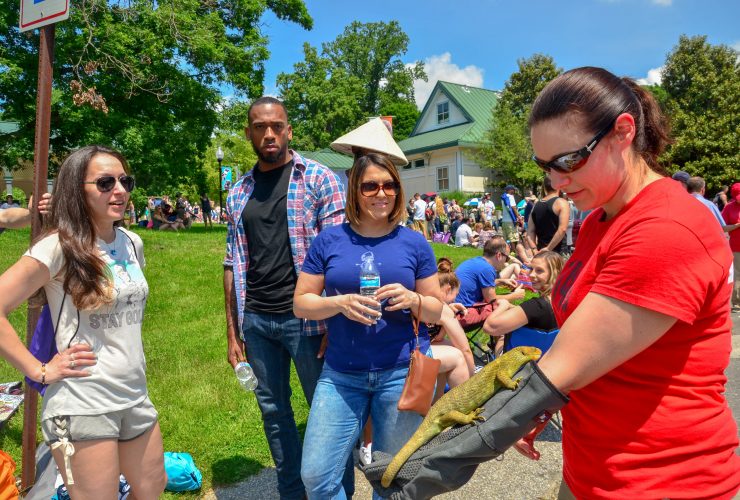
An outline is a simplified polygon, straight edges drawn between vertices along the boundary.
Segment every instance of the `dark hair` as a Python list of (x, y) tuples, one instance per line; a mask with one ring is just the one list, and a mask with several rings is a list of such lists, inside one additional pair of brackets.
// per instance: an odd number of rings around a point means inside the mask
[(509, 247), (505, 239), (501, 236), (495, 236), (490, 239), (484, 244), (483, 252), (483, 256), (489, 258), (494, 256), (498, 253), (508, 254)]
[(635, 119), (636, 133), (631, 147), (647, 164), (654, 171), (664, 173), (657, 159), (669, 142), (668, 124), (652, 94), (638, 85), (635, 81), (629, 78), (620, 78), (604, 69), (595, 67), (581, 67), (566, 72), (551, 81), (538, 95), (533, 105), (529, 119), (530, 128), (541, 122), (562, 117), (570, 113), (577, 113), (583, 120), (583, 126), (594, 134), (606, 128), (622, 113), (629, 113)]
[(287, 119), (288, 115), (287, 109), (282, 101), (274, 97), (268, 96), (263, 96), (253, 101), (249, 106), (247, 115), (248, 123), (251, 123), (251, 112), (253, 108), (257, 106), (271, 104), (282, 107)]
[(703, 178), (696, 176), (690, 177), (686, 184), (687, 191), (690, 193), (699, 193), (705, 186), (705, 182)]
[(373, 165), (385, 169), (391, 176), (394, 182), (398, 182), (400, 186), (399, 191), (395, 198), (393, 209), (388, 217), (388, 221), (396, 224), (406, 215), (406, 211), (404, 199), (404, 192), (399, 173), (396, 167), (387, 155), (376, 153), (370, 153), (355, 160), (349, 172), (345, 213), (346, 219), (351, 223), (356, 225), (360, 223), (359, 192), (364, 172), (369, 166)]
[(71, 297), (76, 308), (83, 310), (95, 309), (112, 301), (112, 276), (101, 256), (96, 243), (97, 235), (82, 186), (86, 176), (89, 164), (96, 155), (109, 155), (120, 161), (126, 173), (130, 173), (126, 159), (119, 152), (104, 146), (92, 145), (78, 149), (65, 158), (61, 166), (53, 190), (52, 213), (42, 237), (57, 231), (64, 260), (63, 277), (63, 288)]
[(557, 191), (553, 188), (551, 179), (549, 175), (545, 175), (543, 181), (543, 188), (545, 193), (551, 193), (555, 191)]

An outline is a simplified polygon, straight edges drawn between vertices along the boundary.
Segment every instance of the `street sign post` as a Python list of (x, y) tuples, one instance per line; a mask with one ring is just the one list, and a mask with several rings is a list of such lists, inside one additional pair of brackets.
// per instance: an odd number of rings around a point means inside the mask
[[(20, 32), (39, 28), (39, 60), (37, 90), (35, 142), (34, 149), (34, 171), (33, 206), (28, 206), (32, 213), (31, 242), (40, 235), (42, 228), (42, 221), (37, 209), (41, 197), (46, 191), (46, 184), (48, 169), (52, 87), (55, 33), (55, 23), (67, 19), (69, 15), (69, 0), (21, 0), (20, 11)], [(35, 461), (38, 395), (35, 389), (27, 387), (24, 393), (24, 423), (22, 439), (22, 473), (21, 482), (23, 491), (34, 484), (36, 465)], [(30, 346), (37, 321), (42, 307), (46, 300), (42, 289), (28, 299), (26, 344)]]
[(21, 0), (20, 9), (20, 18), (19, 27), (21, 32), (38, 28), (64, 20), (69, 17), (69, 0)]

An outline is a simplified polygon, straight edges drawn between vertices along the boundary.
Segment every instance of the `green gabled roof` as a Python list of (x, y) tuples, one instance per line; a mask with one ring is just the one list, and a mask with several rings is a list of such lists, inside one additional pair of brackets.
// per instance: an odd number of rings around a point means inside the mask
[[(461, 145), (473, 145), (480, 144), (481, 138), (490, 125), (492, 110), (498, 101), (498, 93), (495, 91), (447, 82), (438, 81), (418, 120), (410, 137), (400, 142), (399, 145), (406, 155), (440, 148)], [(417, 130), (431, 103), (431, 97), (435, 95), (438, 88), (459, 108), (469, 122), (417, 134)]]
[(353, 164), (353, 158), (349, 156), (339, 153), (329, 148), (325, 148), (318, 151), (297, 151), (297, 153), (303, 157), (316, 161), (334, 170), (345, 170), (351, 168)]

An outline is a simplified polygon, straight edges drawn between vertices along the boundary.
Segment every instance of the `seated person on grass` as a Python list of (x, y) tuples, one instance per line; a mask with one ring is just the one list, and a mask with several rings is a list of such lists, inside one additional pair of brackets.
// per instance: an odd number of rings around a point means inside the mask
[[(524, 298), (524, 290), (516, 285), (516, 277), (521, 269), (515, 264), (507, 265), (509, 250), (509, 246), (501, 236), (495, 236), (486, 243), (483, 250), (483, 255), (468, 260), (459, 265), (455, 273), (460, 282), (460, 288), (455, 301), (468, 309), (466, 314), (459, 320), (464, 329), (483, 322), (493, 309), (493, 301), (498, 298), (513, 300)], [(495, 287), (498, 283), (516, 287), (511, 293), (497, 297)], [(486, 302), (486, 306), (476, 307), (472, 306)]]
[(474, 225), (474, 220), (471, 216), (471, 218), (464, 220), (458, 227), (455, 233), (455, 247), (474, 246), (474, 236), (470, 225)]
[(495, 351), (497, 356), (501, 353), (504, 344), (503, 340), (505, 335), (521, 327), (527, 327), (544, 331), (550, 331), (558, 328), (551, 302), (551, 294), (552, 288), (564, 264), (562, 257), (557, 252), (546, 251), (538, 253), (532, 260), (530, 276), (533, 289), (539, 293), (539, 297), (532, 298), (518, 305), (511, 304), (508, 300), (498, 299), (494, 310), (486, 319), (483, 326), (483, 331), (493, 337), (497, 337)]
[(478, 247), (482, 249), (485, 245), (485, 243), (495, 236), (496, 236), (496, 232), (493, 228), (492, 221), (486, 221), (482, 229), (479, 233)]
[(163, 230), (161, 231), (169, 230), (176, 231), (180, 229), (184, 228), (184, 224), (176, 219), (173, 221), (171, 221), (165, 216), (161, 205), (155, 208), (152, 215), (153, 227), (154, 230)]
[(438, 277), (444, 305), (440, 321), (438, 325), (433, 325), (429, 328), (433, 358), (441, 360), (440, 373), (438, 379), (435, 400), (442, 396), (444, 392), (445, 384), (452, 388), (464, 382), (475, 372), (475, 362), (467, 338), (451, 306), (456, 306), (463, 309), (459, 304), (450, 304), (455, 298), (459, 289), (460, 283), (452, 268), (452, 262), (448, 259), (443, 257), (438, 260)]

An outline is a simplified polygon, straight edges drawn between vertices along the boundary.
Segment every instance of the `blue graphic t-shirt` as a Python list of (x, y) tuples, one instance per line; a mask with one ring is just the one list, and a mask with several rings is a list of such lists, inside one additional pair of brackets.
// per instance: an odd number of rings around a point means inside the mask
[(478, 302), (482, 302), (483, 298), (482, 289), (495, 286), (495, 281), (497, 274), (492, 265), (481, 256), (463, 262), (454, 272), (460, 281), (460, 289), (454, 302), (460, 303), (467, 308)]
[[(416, 280), (426, 278), (436, 273), (435, 257), (430, 246), (421, 234), (399, 225), (388, 235), (377, 238), (369, 238), (357, 235), (347, 223), (324, 229), (313, 242), (303, 265), (302, 272), (317, 275), (324, 275), (326, 296), (359, 293), (361, 265), (370, 252), (380, 275), (380, 286), (397, 282), (413, 292)], [(349, 319), (341, 313), (328, 319), (329, 342), (324, 361), (333, 369), (339, 371), (378, 371), (408, 364), (411, 349), (415, 347), (411, 310), (391, 311), (382, 310), (382, 317), (375, 325), (367, 326)], [(422, 353), (429, 349), (429, 338), (423, 322), (418, 330)]]

